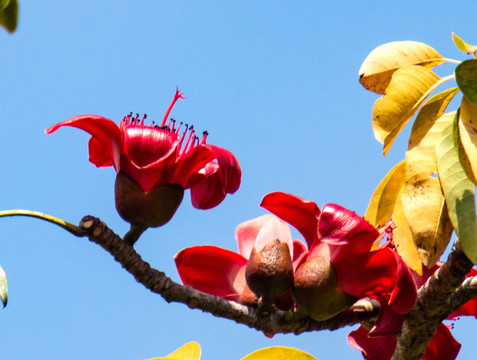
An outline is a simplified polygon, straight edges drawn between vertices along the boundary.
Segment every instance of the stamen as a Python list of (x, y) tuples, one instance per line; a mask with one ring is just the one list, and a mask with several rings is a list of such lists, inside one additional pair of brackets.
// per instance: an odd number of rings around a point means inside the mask
[(144, 125), (145, 119), (147, 118), (147, 114), (144, 114), (142, 120), (141, 121), (141, 125)]
[(185, 99), (183, 95), (179, 90), (180, 89), (176, 88), (176, 92), (173, 99), (169, 105), (168, 107), (161, 123), (161, 127), (164, 126), (171, 111), (175, 103), (179, 98), (184, 99)]
[(208, 132), (207, 131), (203, 131), (203, 136), (200, 142), (200, 145), (202, 145), (206, 143), (206, 139), (208, 135)]
[(185, 145), (183, 150), (183, 154), (186, 153), (192, 138), (192, 144), (194, 143), (195, 133), (195, 132), (192, 125), (189, 129), (190, 131), (190, 133), (188, 139)]

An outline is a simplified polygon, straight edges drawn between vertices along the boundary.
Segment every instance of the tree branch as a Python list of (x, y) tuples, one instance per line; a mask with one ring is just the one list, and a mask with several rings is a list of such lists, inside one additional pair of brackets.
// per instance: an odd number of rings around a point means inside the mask
[(116, 234), (97, 218), (90, 216), (85, 216), (78, 227), (91, 241), (99, 245), (108, 252), (140, 283), (151, 291), (160, 295), (168, 302), (177, 302), (185, 304), (192, 309), (196, 308), (216, 316), (232, 320), (238, 323), (243, 324), (269, 335), (280, 333), (290, 333), (299, 334), (306, 331), (333, 330), (364, 321), (372, 321), (377, 318), (380, 308), (378, 301), (368, 299), (360, 301), (349, 309), (326, 321), (315, 321), (307, 317), (293, 321), (293, 313), (276, 310), (267, 314), (259, 314), (256, 309), (201, 292), (189, 286), (180, 285), (169, 278), (162, 272), (152, 268), (148, 263), (143, 260), (133, 247)]
[(450, 302), (453, 302), (456, 307), (460, 302), (461, 305), (472, 298), (473, 293), (461, 290), (456, 294), (456, 289), (460, 287), (466, 275), (471, 269), (473, 264), (464, 253), (460, 244), (456, 242), (447, 260), (428, 280), (419, 290), (416, 302), (408, 314), (399, 334), (395, 352), (391, 360), (418, 360), (422, 357), (429, 342), (434, 335), (438, 324), (457, 308), (451, 309)]

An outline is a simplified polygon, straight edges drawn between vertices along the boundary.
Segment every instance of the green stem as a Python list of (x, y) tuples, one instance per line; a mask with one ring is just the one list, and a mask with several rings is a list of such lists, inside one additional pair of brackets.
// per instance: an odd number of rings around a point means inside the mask
[(67, 222), (63, 220), (37, 211), (25, 210), (18, 209), (16, 210), (8, 210), (0, 211), (0, 217), (15, 216), (24, 216), (37, 218), (54, 224), (60, 227), (74, 235), (80, 237), (84, 236), (83, 232), (80, 228), (73, 224)]

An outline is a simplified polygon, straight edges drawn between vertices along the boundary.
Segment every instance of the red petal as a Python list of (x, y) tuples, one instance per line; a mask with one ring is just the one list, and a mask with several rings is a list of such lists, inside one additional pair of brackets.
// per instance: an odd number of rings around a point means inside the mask
[(389, 249), (381, 249), (367, 253), (360, 253), (332, 263), (336, 272), (338, 284), (337, 285), (338, 289), (353, 296), (360, 298), (374, 295), (391, 293), (395, 285), (397, 268), (393, 252)]
[(400, 329), (405, 319), (406, 314), (401, 314), (394, 311), (388, 304), (388, 300), (382, 296), (377, 296), (381, 306), (380, 314), (377, 320), (372, 328), (369, 333), (369, 336), (383, 336), (390, 335), (394, 333), (399, 329)]
[(248, 259), (257, 238), (258, 234), (265, 224), (274, 215), (264, 215), (244, 222), (238, 225), (235, 231), (235, 238), (237, 242), (239, 253), (244, 257)]
[(102, 167), (113, 166), (113, 164), (108, 153), (103, 146), (95, 137), (91, 137), (88, 143), (89, 153), (89, 161), (98, 167)]
[(348, 344), (362, 353), (364, 359), (369, 360), (387, 360), (391, 359), (395, 349), (397, 341), (396, 337), (394, 336), (369, 337), (368, 332), (364, 327), (360, 326), (357, 330), (351, 332), (348, 336)]
[(192, 205), (196, 208), (203, 209), (209, 209), (214, 207), (221, 203), (227, 195), (223, 190), (221, 177), (218, 169), (218, 165), (214, 162), (209, 162), (200, 172), (205, 175), (202, 180), (201, 180), (190, 188)]
[(233, 194), (239, 189), (241, 182), (241, 168), (235, 156), (231, 152), (226, 149), (213, 145), (208, 145), (203, 145), (213, 152), (217, 161), (219, 166), (219, 170), (221, 174), (222, 186), (225, 193)]
[(198, 174), (200, 170), (204, 168), (208, 163), (214, 159), (214, 155), (212, 151), (203, 146), (198, 146), (187, 153), (187, 155), (180, 156), (175, 166), (174, 173), (170, 177), (169, 182), (181, 184), (185, 189), (189, 188), (200, 180), (205, 176), (202, 174)]
[[(121, 138), (121, 134), (117, 125), (112, 121), (103, 117), (95, 115), (79, 115), (57, 124), (45, 130), (46, 135), (54, 132), (59, 128), (63, 126), (69, 126), (81, 129), (87, 132), (95, 138), (103, 145), (102, 151), (107, 153), (117, 172), (120, 170)], [(90, 158), (93, 159), (102, 158), (104, 154), (100, 154), (90, 153)], [(93, 146), (93, 151), (97, 150), (98, 146)]]
[(185, 285), (190, 285), (200, 291), (213, 295), (227, 298), (240, 296), (244, 291), (246, 282), (244, 272), (247, 261), (244, 257), (231, 251), (213, 246), (196, 246), (184, 249), (177, 253), (174, 258), (178, 272), (182, 281)]
[(462, 345), (456, 341), (447, 327), (442, 323), (440, 323), (437, 328), (436, 332), (427, 347), (422, 360), (452, 360), (456, 359)]
[(397, 268), (397, 278), (396, 283), (389, 300), (389, 303), (392, 308), (399, 313), (406, 314), (409, 310), (414, 304), (416, 300), (417, 296), (417, 288), (415, 283), (411, 272), (408, 267), (396, 251), (392, 251), (395, 257)]
[(331, 252), (330, 259), (332, 263), (341, 259), (346, 258), (358, 253), (367, 252), (370, 250), (379, 233), (374, 227), (361, 217), (355, 213), (339, 205), (333, 204), (328, 204), (323, 207), (319, 220), (319, 235), (322, 242), (326, 242), (334, 247)]
[(137, 125), (126, 125), (121, 128), (124, 141), (125, 149), (127, 156), (136, 167), (141, 169), (153, 167), (168, 157), (174, 156), (180, 141), (180, 137), (175, 133), (162, 129), (156, 128), (151, 126)]
[(317, 238), (318, 218), (320, 211), (317, 205), (312, 201), (301, 198), (297, 196), (281, 192), (273, 192), (264, 196), (260, 205), (262, 207), (268, 210), (297, 229), (304, 236), (309, 248)]

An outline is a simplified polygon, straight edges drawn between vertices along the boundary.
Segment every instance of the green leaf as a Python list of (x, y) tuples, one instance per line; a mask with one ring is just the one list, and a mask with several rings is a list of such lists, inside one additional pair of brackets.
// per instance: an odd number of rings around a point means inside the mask
[(242, 358), (242, 360), (317, 360), (316, 358), (309, 354), (300, 350), (293, 348), (278, 346), (260, 349)]
[(10, 0), (0, 0), (0, 11), (4, 10), (7, 7), (10, 2)]
[(0, 299), (2, 302), (4, 308), (7, 304), (8, 297), (7, 288), (7, 282), (6, 275), (3, 269), (0, 266)]
[(458, 86), (464, 95), (472, 104), (477, 105), (477, 59), (471, 59), (463, 62), (456, 67), (455, 72), (455, 78)]
[(11, 33), (15, 32), (16, 28), (17, 28), (18, 14), (18, 1), (16, 0), (10, 0), (7, 5), (4, 9), (0, 11), (0, 25), (4, 27), (6, 29)]
[(405, 162), (401, 161), (393, 167), (383, 179), (375, 190), (369, 202), (364, 218), (374, 226), (384, 226), (390, 219), (394, 210), (396, 202), (402, 191), (405, 181)]
[(164, 357), (154, 358), (148, 360), (200, 360), (201, 350), (200, 345), (196, 342), (188, 342), (170, 354)]
[(446, 127), (443, 132), (441, 140), (436, 149), (438, 171), (447, 204), (448, 212), (456, 233), (465, 253), (473, 263), (477, 263), (477, 233), (476, 212), (474, 192), (474, 186), (467, 176), (459, 160), (458, 149), (461, 146), (458, 133), (458, 127), (459, 111), (457, 111), (453, 123)]
[(467, 43), (463, 40), (456, 34), (454, 32), (452, 33), (453, 41), (454, 43), (459, 50), (468, 54), (475, 54), (477, 51), (477, 46), (471, 45)]

